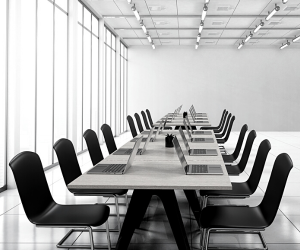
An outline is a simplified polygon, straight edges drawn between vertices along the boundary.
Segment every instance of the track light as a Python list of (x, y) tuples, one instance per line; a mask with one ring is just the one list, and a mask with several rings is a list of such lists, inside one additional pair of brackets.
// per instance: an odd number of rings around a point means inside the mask
[(137, 20), (140, 21), (141, 19), (139, 14), (135, 6), (135, 3), (131, 8), (131, 9), (133, 12)]
[(297, 36), (291, 41), (295, 42), (299, 40), (300, 39), (300, 35), (298, 36)]
[(266, 19), (266, 21), (270, 20), (275, 13), (280, 10), (280, 7), (276, 4), (275, 3), (275, 8), (270, 12), (268, 12), (268, 16), (264, 19)]
[(195, 46), (195, 49), (198, 49), (199, 45), (199, 42), (197, 42)]
[(151, 44), (153, 49), (155, 49), (155, 44), (154, 46), (153, 40)]
[(289, 46), (290, 44), (290, 42), (288, 40), (287, 43), (283, 44), (282, 45), (280, 48), (281, 49), (283, 49)]
[(287, 0), (282, 0), (282, 3), (285, 4), (289, 1)]
[(201, 38), (201, 35), (200, 32), (197, 36), (197, 42), (198, 44)]
[(201, 33), (203, 29), (204, 25), (204, 22), (201, 20), (199, 28), (199, 33)]
[(127, 0), (128, 4), (131, 4), (132, 2), (132, 0)]
[(148, 32), (147, 33), (146, 35), (149, 42), (152, 43), (152, 39)]
[(253, 36), (253, 35), (250, 31), (250, 33), (247, 37), (246, 35), (245, 43), (247, 43)]
[(210, 1), (211, 0), (205, 0), (205, 2), (207, 5)]
[(208, 8), (207, 4), (204, 4), (202, 15), (201, 19), (203, 22), (205, 18), (207, 13)]
[(264, 22), (261, 21), (259, 25), (257, 26), (256, 27), (254, 31), (255, 34), (260, 28), (262, 28), (264, 26)]
[(242, 43), (239, 44), (238, 49), (241, 49), (244, 45), (245, 44), (243, 40)]
[(143, 22), (143, 20), (141, 20), (140, 23), (141, 27), (145, 34), (147, 34), (147, 30)]

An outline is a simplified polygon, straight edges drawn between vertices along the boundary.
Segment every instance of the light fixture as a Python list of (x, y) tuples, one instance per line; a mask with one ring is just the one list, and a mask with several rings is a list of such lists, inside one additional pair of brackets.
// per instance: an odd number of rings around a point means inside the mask
[(195, 49), (198, 49), (199, 45), (199, 42), (197, 42), (195, 46)]
[(152, 39), (150, 35), (149, 34), (148, 32), (146, 35), (149, 42), (152, 43)]
[(199, 33), (201, 33), (203, 29), (204, 25), (204, 22), (201, 20), (199, 28)]
[(285, 4), (289, 1), (287, 0), (282, 0), (282, 3)]
[(141, 20), (140, 23), (141, 27), (145, 34), (147, 34), (147, 30), (143, 22), (143, 20)]
[(245, 44), (243, 40), (242, 43), (239, 44), (238, 49), (241, 49), (244, 45)]
[(264, 22), (261, 21), (259, 25), (257, 26), (256, 27), (254, 31), (254, 33), (258, 32), (258, 30), (264, 26)]
[(211, 0), (205, 0), (205, 2), (207, 5), (210, 1)]
[(268, 16), (264, 19), (266, 19), (266, 21), (270, 20), (275, 13), (280, 10), (280, 7), (276, 4), (275, 3), (275, 8), (270, 12), (268, 12)]
[(204, 4), (202, 15), (201, 19), (203, 22), (205, 18), (207, 13), (208, 8), (207, 4)]
[(282, 45), (280, 48), (281, 49), (283, 49), (289, 46), (290, 44), (290, 42), (288, 40), (287, 43), (283, 44)]
[(153, 49), (155, 49), (155, 44), (154, 46), (153, 40), (151, 44)]
[(131, 9), (133, 12), (137, 20), (140, 21), (141, 19), (139, 14), (135, 6), (135, 3), (131, 8)]
[(245, 43), (247, 43), (253, 36), (253, 35), (250, 31), (250, 33), (247, 37), (246, 35)]
[(132, 2), (132, 0), (127, 0), (128, 4), (131, 4)]
[(299, 40), (300, 39), (300, 35), (297, 36), (291, 41), (295, 42)]
[(201, 38), (201, 35), (200, 32), (197, 36), (197, 42), (198, 44)]

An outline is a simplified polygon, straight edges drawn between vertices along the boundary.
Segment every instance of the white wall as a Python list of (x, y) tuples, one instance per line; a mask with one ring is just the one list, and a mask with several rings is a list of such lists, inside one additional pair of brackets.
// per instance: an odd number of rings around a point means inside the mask
[(208, 112), (213, 125), (217, 125), (224, 107), (236, 116), (234, 130), (239, 130), (243, 124), (247, 123), (249, 128), (264, 131), (300, 131), (300, 103), (299, 99), (300, 89), (300, 49), (289, 49), (281, 50), (274, 48), (258, 48), (254, 49), (244, 48), (240, 50), (233, 48), (206, 48), (200, 48), (196, 50), (190, 46), (161, 46), (154, 50), (149, 46), (133, 46), (129, 48), (128, 91), (128, 114), (131, 115), (147, 108), (151, 111), (154, 120), (173, 110), (183, 103), (183, 111), (187, 111), (192, 103), (195, 107), (197, 112)]

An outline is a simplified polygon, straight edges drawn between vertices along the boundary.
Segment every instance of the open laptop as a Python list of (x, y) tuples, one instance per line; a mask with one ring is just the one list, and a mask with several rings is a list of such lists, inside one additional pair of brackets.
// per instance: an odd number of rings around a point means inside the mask
[(95, 165), (92, 169), (87, 172), (87, 174), (125, 174), (126, 172), (131, 166), (136, 155), (141, 142), (143, 137), (141, 136), (135, 143), (135, 144), (128, 160), (127, 164), (106, 164), (100, 163)]
[[(161, 131), (163, 128), (163, 123), (162, 125), (163, 121), (163, 119), (160, 123), (158, 128), (154, 136), (151, 140), (153, 143), (155, 141), (157, 136)], [(166, 121), (165, 122), (166, 124)]]
[(186, 175), (187, 174), (188, 175), (207, 174), (222, 175), (223, 173), (221, 165), (213, 164), (205, 164), (197, 165), (199, 164), (188, 165), (182, 150), (178, 141), (177, 137), (175, 136), (173, 140), (173, 142), (176, 152), (178, 156), (183, 169)]
[(192, 104), (191, 109), (192, 109), (194, 114), (195, 114), (195, 117), (207, 117), (206, 113), (197, 113), (193, 105)]
[(195, 124), (196, 123), (208, 123), (208, 121), (206, 120), (204, 120), (200, 119), (202, 120), (197, 120), (197, 117), (196, 119), (195, 115), (191, 109), (190, 108), (190, 113), (192, 118)]
[(188, 127), (186, 123), (186, 121), (184, 118), (183, 123), (184, 125), (189, 137), (191, 140), (191, 142), (195, 142), (208, 143), (213, 143), (214, 141), (214, 139), (212, 138), (194, 138), (192, 137)]
[(216, 156), (218, 155), (217, 150), (213, 149), (190, 149), (190, 147), (183, 131), (180, 127), (179, 130), (179, 132), (181, 136), (187, 150), (189, 154), (189, 155), (194, 156)]
[(198, 135), (212, 135), (212, 132), (210, 131), (197, 131), (193, 130), (189, 120), (188, 116), (186, 116), (186, 121), (188, 126), (191, 131), (191, 134)]

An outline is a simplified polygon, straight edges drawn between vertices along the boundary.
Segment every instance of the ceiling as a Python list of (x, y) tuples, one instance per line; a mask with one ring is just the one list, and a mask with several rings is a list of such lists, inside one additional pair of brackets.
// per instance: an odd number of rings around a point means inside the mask
[[(224, 45), (237, 47), (256, 27), (262, 19), (266, 24), (256, 33), (245, 46), (275, 46), (279, 47), (288, 40), (291, 42), (290, 47), (295, 47), (300, 48), (300, 41), (292, 43), (293, 38), (300, 35), (300, 0), (290, 0), (284, 5), (281, 0), (210, 0), (206, 16), (199, 46), (213, 46)], [(195, 46), (203, 8), (205, 0), (131, 0), (136, 7), (155, 45), (190, 45)], [(105, 21), (125, 42), (128, 46), (137, 45), (151, 46), (131, 8), (132, 4), (128, 4), (127, 0), (85, 0), (86, 3), (94, 9)], [(275, 7), (276, 3), (281, 9), (267, 22), (265, 18)]]

